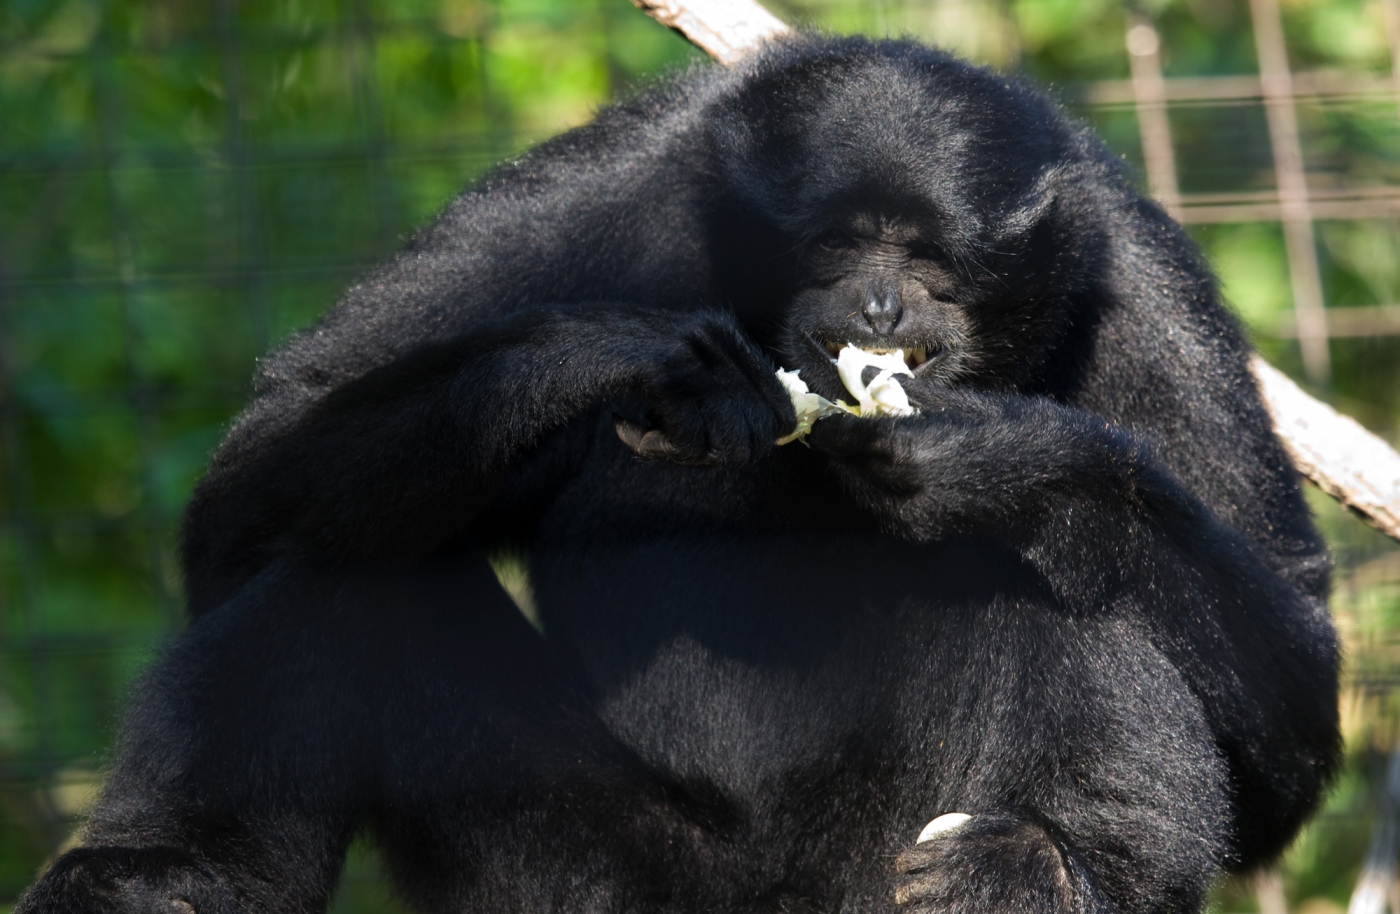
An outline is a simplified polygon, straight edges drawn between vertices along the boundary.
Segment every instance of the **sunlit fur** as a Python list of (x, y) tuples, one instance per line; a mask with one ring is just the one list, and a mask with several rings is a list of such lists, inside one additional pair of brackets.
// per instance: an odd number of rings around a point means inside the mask
[[(1325, 610), (1329, 562), (1246, 369), (1247, 348), (1184, 232), (1125, 182), (1116, 159), (1033, 89), (911, 43), (800, 39), (773, 48), (733, 72), (702, 68), (626, 103), (500, 168), (452, 203), (394, 259), (353, 287), (327, 318), (261, 363), (257, 398), (229, 432), (189, 508), (182, 541), (192, 623), (144, 677), (80, 845), (58, 859), (19, 905), (20, 913), (322, 911), (353, 835), (374, 839), (402, 896), (425, 911), (750, 914), (1199, 911), (1213, 876), (1270, 861), (1315, 807), (1337, 757), (1336, 643)], [(773, 369), (797, 368), (816, 391), (840, 396), (826, 342), (935, 352), (906, 387), (921, 414), (900, 420), (821, 419), (806, 445), (772, 446), (795, 421)], [(481, 556), (510, 546), (526, 551), (543, 636), (508, 602)], [(615, 416), (662, 433), (672, 460), (639, 458), (615, 434)], [(916, 846), (924, 824), (949, 811), (973, 815), (968, 825)]]

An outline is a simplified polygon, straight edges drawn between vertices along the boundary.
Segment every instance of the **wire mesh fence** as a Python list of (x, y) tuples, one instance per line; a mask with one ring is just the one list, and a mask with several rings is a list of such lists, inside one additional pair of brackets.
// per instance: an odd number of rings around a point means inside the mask
[[(182, 623), (174, 533), (181, 507), (224, 427), (246, 400), (255, 358), (331, 305), (340, 292), (484, 167), (559, 129), (584, 121), (595, 106), (699, 54), (619, 0), (237, 0), (12, 0), (0, 9), (0, 679), (0, 909), (68, 837), (82, 804), (96, 786), (126, 688), (166, 635)], [(1400, 102), (1396, 95), (1400, 26), (1395, 0), (1171, 1), (1131, 8), (1106, 0), (1061, 5), (1044, 0), (914, 0), (878, 3), (814, 0), (769, 5), (786, 20), (842, 31), (915, 35), (1046, 82), (1144, 176), (1144, 184), (1194, 231), (1263, 352), (1322, 395), (1394, 441), (1400, 396)], [(1350, 653), (1344, 715), (1351, 762), (1326, 812), (1286, 861), (1280, 881), (1225, 886), (1225, 909), (1333, 911), (1345, 905), (1368, 845), (1385, 756), (1394, 737), (1400, 615), (1400, 550), (1318, 496), (1314, 502), (1339, 559), (1335, 611)], [(343, 911), (392, 909), (366, 852), (356, 851), (337, 904)]]

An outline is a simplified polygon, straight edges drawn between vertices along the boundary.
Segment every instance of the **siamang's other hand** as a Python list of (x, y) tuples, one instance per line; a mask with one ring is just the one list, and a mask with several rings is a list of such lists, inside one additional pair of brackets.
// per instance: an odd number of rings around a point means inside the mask
[(640, 456), (690, 465), (747, 462), (771, 450), (776, 440), (794, 429), (797, 419), (789, 397), (777, 380), (772, 362), (739, 328), (729, 316), (715, 314), (676, 316), (671, 333), (654, 341), (640, 360), (634, 390), (648, 404), (647, 427), (620, 417), (614, 419), (619, 438)]
[(862, 472), (870, 479), (895, 492), (916, 490), (926, 475), (924, 464), (930, 460), (947, 460), (949, 448), (960, 438), (959, 431), (996, 418), (1000, 411), (997, 396), (970, 390), (950, 388), (942, 384), (914, 378), (900, 377), (900, 381), (911, 403), (919, 412), (916, 416), (864, 418), (833, 414), (816, 422), (807, 441), (812, 447)]
[(97, 847), (73, 849), (59, 858), (36, 884), (22, 896), (16, 910), (22, 914), (196, 914), (231, 914), (240, 909), (227, 885), (209, 868), (183, 852), (170, 848)]

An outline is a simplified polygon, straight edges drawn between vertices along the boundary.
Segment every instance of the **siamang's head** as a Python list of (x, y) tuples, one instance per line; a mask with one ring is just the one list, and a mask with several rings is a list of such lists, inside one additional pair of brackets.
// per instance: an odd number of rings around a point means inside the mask
[(788, 49), (747, 77), (716, 119), (716, 149), (729, 192), (721, 219), (733, 298), (740, 315), (787, 367), (801, 367), (808, 382), (828, 395), (841, 392), (828, 358), (847, 342), (871, 349), (901, 348), (917, 376), (944, 383), (1011, 388), (1032, 382), (1074, 318), (1072, 308), (1093, 240), (1076, 214), (1086, 209), (1075, 177), (1088, 163), (1077, 131), (1035, 94), (1006, 79), (912, 44), (854, 42), (805, 55)]

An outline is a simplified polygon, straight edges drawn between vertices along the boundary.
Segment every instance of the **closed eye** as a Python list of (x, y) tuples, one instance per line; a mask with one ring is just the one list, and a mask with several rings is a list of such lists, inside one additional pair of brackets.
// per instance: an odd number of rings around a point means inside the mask
[(921, 260), (931, 261), (937, 263), (945, 264), (950, 261), (943, 249), (935, 245), (926, 243), (917, 243), (909, 246), (908, 250), (911, 258)]
[(828, 250), (844, 250), (853, 247), (855, 243), (853, 238), (839, 229), (829, 229), (816, 237), (812, 243), (816, 246)]

